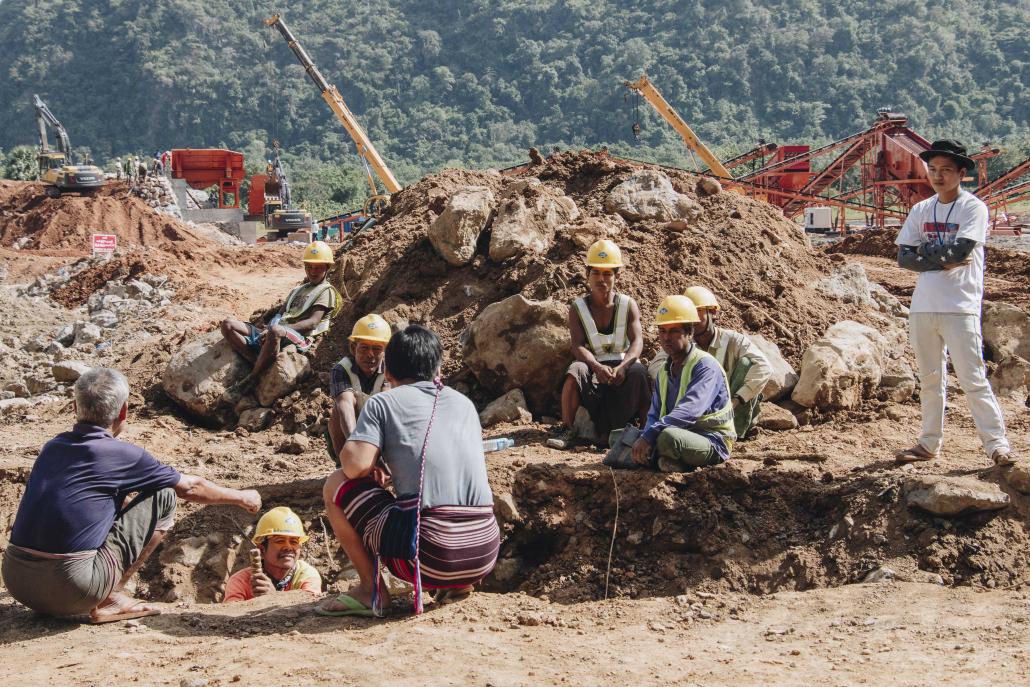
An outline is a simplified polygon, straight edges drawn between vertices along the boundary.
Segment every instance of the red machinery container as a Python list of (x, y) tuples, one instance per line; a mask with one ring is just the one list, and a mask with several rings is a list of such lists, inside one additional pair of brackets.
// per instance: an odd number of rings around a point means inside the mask
[(219, 187), (218, 200), (218, 208), (240, 208), (240, 185), (244, 177), (244, 159), (242, 153), (223, 149), (173, 149), (172, 154), (172, 177), (185, 180), (191, 188), (202, 190), (215, 186)]

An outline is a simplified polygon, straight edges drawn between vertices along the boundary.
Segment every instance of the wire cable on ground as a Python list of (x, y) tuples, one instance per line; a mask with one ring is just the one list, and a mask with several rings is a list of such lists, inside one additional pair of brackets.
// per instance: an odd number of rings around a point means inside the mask
[(617, 530), (619, 516), (620, 502), (620, 494), (615, 474), (613, 469), (609, 467), (614, 486), (615, 496), (615, 515), (613, 523), (611, 540), (606, 570), (604, 594), (604, 600), (608, 599), (609, 583), (614, 546)]

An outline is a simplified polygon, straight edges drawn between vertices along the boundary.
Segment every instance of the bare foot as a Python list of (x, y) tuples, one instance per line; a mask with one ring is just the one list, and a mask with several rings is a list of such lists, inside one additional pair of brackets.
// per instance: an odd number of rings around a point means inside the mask
[(113, 592), (107, 599), (90, 611), (90, 618), (92, 623), (104, 623), (127, 619), (156, 615), (161, 612), (159, 608), (145, 603), (121, 592)]

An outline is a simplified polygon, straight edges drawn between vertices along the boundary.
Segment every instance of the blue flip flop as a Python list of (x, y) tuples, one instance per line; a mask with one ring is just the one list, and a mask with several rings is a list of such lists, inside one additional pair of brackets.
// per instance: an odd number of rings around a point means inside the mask
[(341, 593), (334, 598), (335, 602), (345, 607), (340, 610), (326, 610), (319, 606), (313, 610), (317, 615), (331, 617), (376, 617), (373, 609), (366, 606), (356, 599), (347, 593)]

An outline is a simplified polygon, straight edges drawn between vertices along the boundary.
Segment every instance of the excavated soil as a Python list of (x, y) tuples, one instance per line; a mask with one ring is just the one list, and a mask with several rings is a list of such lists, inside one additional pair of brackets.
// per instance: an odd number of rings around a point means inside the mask
[[(828, 275), (830, 260), (808, 247), (804, 235), (770, 205), (727, 192), (700, 198), (695, 191), (697, 176), (665, 168), (676, 190), (698, 200), (704, 211), (692, 231), (676, 232), (651, 222), (632, 222), (615, 238), (629, 266), (620, 274), (616, 288), (635, 297), (643, 313), (653, 313), (662, 298), (695, 282), (711, 287), (723, 304), (722, 323), (760, 333), (777, 342), (786, 357), (797, 365), (806, 346), (838, 320), (863, 318), (855, 306), (827, 299), (812, 289), (812, 283)], [(560, 234), (545, 255), (520, 256), (498, 265), (486, 258), (489, 230), (480, 238), (478, 253), (470, 266), (451, 267), (433, 251), (426, 232), (454, 192), (466, 186), (487, 186), (496, 192), (513, 179), (493, 173), (447, 170), (430, 176), (396, 194), (388, 216), (372, 231), (357, 236), (339, 260), (333, 277), (347, 301), (327, 340), (318, 350), (316, 367), (326, 367), (344, 353), (345, 339), (354, 321), (368, 312), (389, 313), (394, 320), (427, 321), (442, 338), (447, 354), (444, 371), (452, 381), (462, 378), (460, 334), (486, 306), (514, 294), (566, 302), (587, 291), (582, 250), (565, 234)], [(585, 153), (561, 153), (515, 178), (533, 176), (573, 198), (582, 214), (578, 222), (612, 222), (603, 205), (611, 190), (642, 166)], [(645, 328), (645, 357), (657, 351), (656, 333)]]
[(67, 194), (55, 199), (46, 197), (43, 183), (0, 181), (0, 207), (4, 208), (0, 220), (0, 245), (11, 246), (21, 239), (29, 239), (21, 247), (31, 249), (77, 249), (89, 252), (92, 233), (116, 234), (119, 244), (156, 247), (175, 255), (189, 255), (191, 249), (211, 245), (211, 241), (194, 229), (170, 216), (156, 212), (139, 198), (130, 194), (128, 182), (110, 181), (92, 194)]

